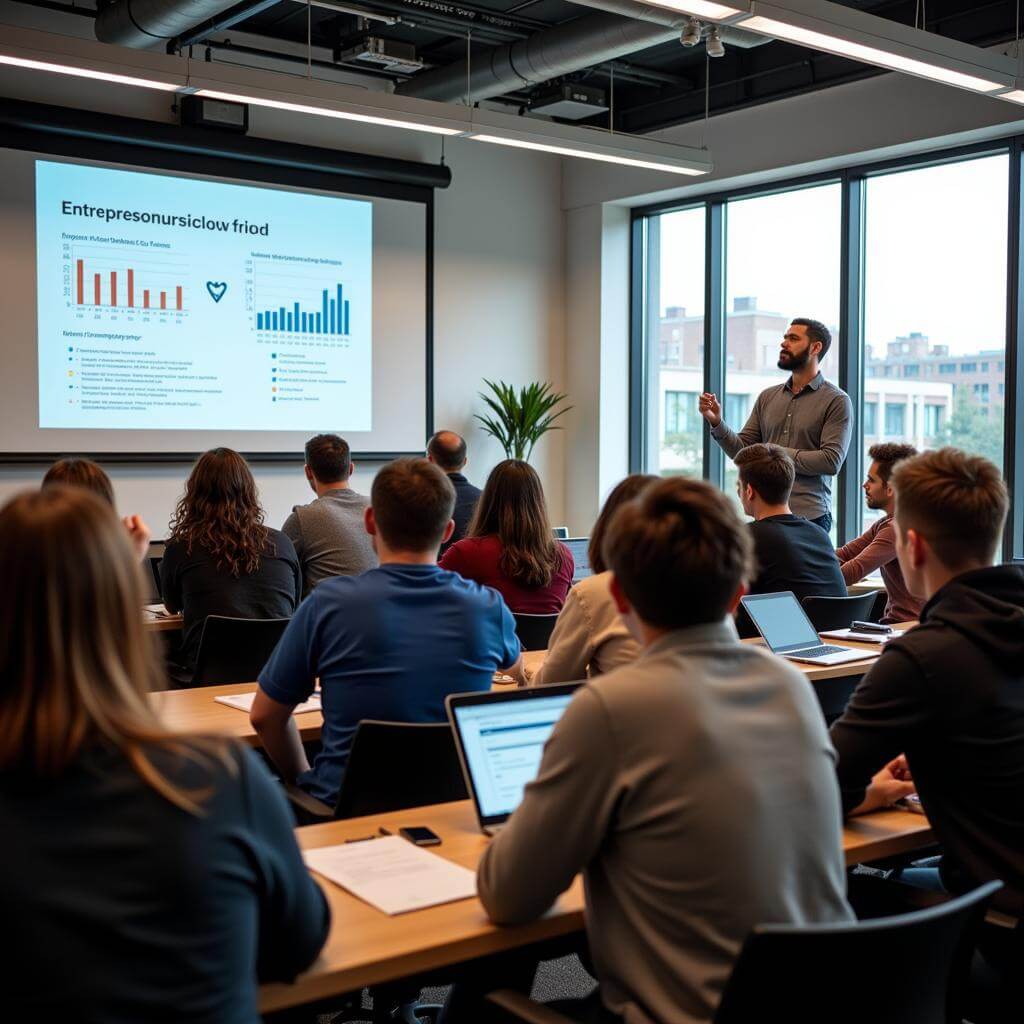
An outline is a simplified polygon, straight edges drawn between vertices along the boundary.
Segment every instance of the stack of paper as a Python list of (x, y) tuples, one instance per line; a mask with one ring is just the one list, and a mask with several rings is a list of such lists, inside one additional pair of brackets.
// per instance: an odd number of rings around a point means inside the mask
[(905, 631), (895, 630), (889, 633), (860, 632), (847, 628), (820, 632), (821, 637), (825, 638), (856, 641), (869, 643), (884, 644), (903, 635)]
[(417, 846), (398, 836), (389, 836), (336, 846), (305, 850), (303, 856), (309, 868), (345, 889), (353, 895), (390, 916), (472, 897), (476, 895), (476, 873)]
[[(214, 701), (250, 713), (255, 697), (255, 691), (233, 695), (223, 695), (214, 697)], [(308, 700), (296, 706), (293, 713), (298, 714), (315, 711), (322, 711), (320, 692), (315, 692)]]

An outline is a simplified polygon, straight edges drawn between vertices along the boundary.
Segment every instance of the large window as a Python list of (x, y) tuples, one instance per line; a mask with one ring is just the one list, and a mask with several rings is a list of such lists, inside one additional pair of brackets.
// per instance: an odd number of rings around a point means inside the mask
[(819, 319), (832, 329), (834, 341), (822, 371), (849, 393), (855, 410), (852, 443), (844, 469), (832, 489), (837, 541), (852, 539), (875, 514), (865, 509), (861, 487), (872, 444), (907, 441), (924, 450), (951, 445), (985, 456), (1002, 468), (1013, 491), (1011, 555), (1024, 561), (1024, 452), (1005, 450), (1006, 416), (1015, 417), (1024, 374), (1024, 323), (1007, 322), (1007, 310), (1024, 309), (1024, 232), (1018, 231), (1019, 204), (1009, 199), (1024, 189), (1023, 137), (881, 165), (854, 167), (764, 190), (706, 195), (681, 211), (652, 208), (634, 214), (634, 247), (647, 271), (635, 276), (634, 364), (644, 352), (645, 373), (633, 376), (633, 470), (703, 475), (734, 496), (734, 466), (707, 437), (695, 406), (701, 390), (719, 391), (726, 423), (740, 430), (759, 392), (786, 379), (777, 364), (782, 333), (795, 315)]
[(653, 414), (647, 417), (644, 445), (646, 471), (668, 475), (702, 475), (702, 423), (697, 410), (698, 396), (703, 389), (704, 369), (704, 285), (705, 211), (703, 206), (694, 209), (673, 212), (649, 218), (646, 237), (647, 283), (645, 327), (646, 384), (649, 395), (658, 394), (658, 402), (649, 406)]
[[(880, 406), (885, 441), (909, 442), (921, 450), (949, 444), (987, 457), (1003, 466), (1004, 377), (1004, 352), (1006, 327), (1008, 154), (1001, 154), (869, 177), (865, 183), (864, 288), (864, 402)], [(864, 432), (865, 449), (880, 439)]]
[[(781, 339), (793, 317), (807, 317), (823, 321), (836, 336), (839, 317), (841, 209), (841, 184), (830, 184), (726, 203), (726, 227), (725, 420), (734, 430), (740, 431), (759, 392), (784, 382), (790, 374), (778, 368)], [(822, 365), (823, 372), (835, 381), (839, 347), (837, 337), (832, 351)], [(725, 462), (725, 491), (735, 494), (736, 471), (730, 459)]]

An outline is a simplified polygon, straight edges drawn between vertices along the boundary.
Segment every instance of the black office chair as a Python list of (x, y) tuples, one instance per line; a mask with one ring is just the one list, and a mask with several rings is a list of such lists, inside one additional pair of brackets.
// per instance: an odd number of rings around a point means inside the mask
[(254, 681), (275, 648), (288, 623), (289, 619), (247, 619), (211, 615), (206, 618), (201, 636), (192, 687)]
[(801, 603), (804, 610), (817, 631), (842, 629), (849, 627), (854, 620), (865, 621), (870, 619), (876, 596), (873, 591), (864, 594), (844, 597), (825, 597), (813, 596), (805, 597)]
[[(1003, 883), (991, 882), (963, 896), (914, 913), (836, 925), (766, 925), (756, 927), (743, 946), (714, 1017), (714, 1024), (749, 1024), (777, 1020), (792, 1024), (864, 1024), (950, 1024), (961, 1021), (973, 936), (983, 917), (987, 902)], [(523, 1022), (527, 1024), (570, 1024), (567, 1018), (509, 989), (489, 994), (488, 1004), (498, 1012), (487, 1020)]]
[[(467, 799), (468, 794), (451, 727), (448, 723), (401, 723), (364, 719), (358, 725), (344, 773), (337, 803), (334, 809), (294, 787), (286, 787), (300, 826), (330, 819), (344, 819), (384, 813)], [(435, 1020), (442, 1006), (418, 1003), (419, 985), (413, 983), (373, 987), (369, 991), (373, 1009), (363, 1009), (361, 997), (342, 1007), (336, 1023), (368, 1020), (381, 1023)]]
[(333, 819), (345, 819), (467, 799), (468, 793), (450, 725), (446, 723), (403, 723), (363, 719), (358, 725), (343, 777), (337, 803), (333, 808), (291, 787), (288, 793), (294, 807), (301, 808), (300, 824)]
[(558, 616), (557, 614), (550, 614), (542, 615), (522, 613), (514, 613), (517, 634), (524, 651), (546, 650)]

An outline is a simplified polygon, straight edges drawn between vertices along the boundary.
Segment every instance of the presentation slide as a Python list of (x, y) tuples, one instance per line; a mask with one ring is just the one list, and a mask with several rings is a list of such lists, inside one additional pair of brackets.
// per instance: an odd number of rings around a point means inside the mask
[(35, 199), (39, 429), (103, 430), (369, 432), (373, 429), (373, 205), (371, 201), (39, 159), (35, 163)]

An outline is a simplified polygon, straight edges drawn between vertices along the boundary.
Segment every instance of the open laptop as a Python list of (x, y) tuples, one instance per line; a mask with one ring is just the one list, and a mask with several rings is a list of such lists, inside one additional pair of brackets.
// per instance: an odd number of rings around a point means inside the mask
[(833, 665), (877, 657), (881, 650), (864, 650), (822, 643), (818, 634), (792, 591), (744, 596), (741, 603), (773, 653), (792, 660), (820, 665)]
[(455, 694), (447, 696), (446, 705), (467, 786), (472, 798), (481, 830), (491, 836), (500, 830), (521, 801), (525, 785), (536, 777), (544, 745), (580, 682), (559, 685), (518, 689), (502, 692)]
[(568, 548), (574, 559), (573, 585), (581, 580), (593, 575), (589, 560), (589, 537), (567, 538), (563, 540), (564, 545)]

